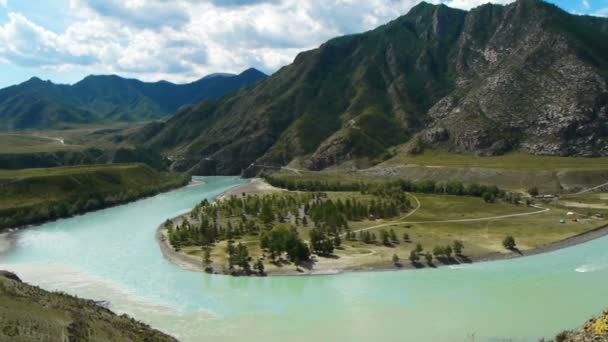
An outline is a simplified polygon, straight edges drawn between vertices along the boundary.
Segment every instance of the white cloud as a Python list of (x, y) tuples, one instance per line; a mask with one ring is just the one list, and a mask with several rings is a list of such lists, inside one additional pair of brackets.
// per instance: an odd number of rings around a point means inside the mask
[(584, 8), (588, 9), (590, 8), (590, 4), (588, 0), (582, 0), (582, 4)]
[(0, 5), (4, 7), (7, 7), (7, 0), (0, 0)]
[[(369, 30), (404, 14), (421, 0), (206, 0), (71, 0), (65, 18), (52, 18), (52, 20), (70, 20), (63, 32), (55, 32), (45, 27), (43, 23), (35, 23), (28, 19), (27, 14), (10, 13), (8, 22), (0, 25), (0, 59), (14, 64), (63, 70), (84, 67), (92, 73), (116, 73), (145, 80), (165, 79), (176, 82), (191, 81), (212, 72), (238, 72), (252, 66), (270, 73), (291, 62), (299, 52), (313, 48), (336, 36)], [(435, 3), (442, 2), (450, 6), (467, 9), (488, 2), (488, 0), (426, 0)], [(513, 0), (494, 0), (495, 3), (509, 3)]]
[(593, 15), (595, 16), (608, 17), (608, 7), (600, 9), (599, 10), (592, 14)]
[(463, 9), (467, 10), (490, 2), (497, 4), (506, 4), (516, 1), (514, 0), (495, 0), (491, 1), (487, 0), (444, 0), (443, 3), (451, 7)]

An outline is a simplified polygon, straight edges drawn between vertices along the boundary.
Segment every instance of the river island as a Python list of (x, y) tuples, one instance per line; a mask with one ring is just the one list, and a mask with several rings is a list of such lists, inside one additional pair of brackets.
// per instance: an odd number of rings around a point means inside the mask
[(226, 192), (213, 201), (204, 200), (188, 213), (168, 220), (157, 228), (157, 239), (164, 256), (177, 265), (188, 270), (219, 274), (259, 276), (336, 274), (345, 272), (431, 268), (527, 256), (551, 251), (585, 242), (608, 234), (608, 225), (602, 208), (587, 207), (583, 211), (579, 200), (577, 210), (567, 207), (567, 197), (562, 201), (542, 201), (524, 193), (506, 191), (492, 186), (454, 182), (436, 183), (431, 181), (415, 182), (404, 181), (366, 182), (331, 181), (318, 175), (293, 178), (279, 176), (254, 179)]

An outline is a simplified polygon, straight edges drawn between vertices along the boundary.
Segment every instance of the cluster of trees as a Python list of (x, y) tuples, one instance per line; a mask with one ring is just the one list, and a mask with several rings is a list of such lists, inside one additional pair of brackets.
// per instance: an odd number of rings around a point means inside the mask
[(241, 269), (241, 271), (247, 274), (251, 273), (251, 267), (250, 263), (251, 259), (248, 249), (246, 245), (240, 243), (235, 246), (232, 241), (228, 241), (226, 248), (226, 252), (228, 257), (228, 261), (229, 269), (232, 270), (237, 266)]
[(317, 255), (331, 255), (333, 252), (335, 247), (339, 247), (341, 243), (340, 233), (334, 231), (333, 233), (329, 233), (326, 227), (312, 228), (309, 234), (311, 248)]
[(398, 216), (401, 213), (407, 211), (410, 206), (409, 200), (405, 194), (401, 192), (400, 196), (393, 196), (391, 197), (379, 195), (372, 199), (360, 200), (356, 198), (348, 198), (343, 201), (339, 199), (335, 201), (327, 198), (326, 194), (321, 194), (312, 202), (310, 206), (305, 206), (304, 211), (316, 225), (321, 222), (333, 227), (340, 227), (347, 228), (347, 221), (357, 221), (370, 218), (380, 218), (384, 219)]
[[(379, 241), (382, 244), (389, 247), (399, 243), (399, 239), (393, 229), (387, 230), (383, 229), (379, 231), (379, 238), (375, 233), (368, 231), (359, 231), (359, 240), (364, 243), (369, 244), (375, 244)], [(404, 241), (409, 241), (409, 235), (404, 234)]]
[[(461, 256), (464, 249), (464, 245), (462, 241), (458, 240), (454, 240), (451, 245), (439, 246), (434, 246), (432, 253), (430, 251), (424, 252), (422, 245), (418, 244), (416, 245), (415, 249), (411, 251), (408, 260), (414, 264), (416, 264), (420, 261), (422, 256), (425, 259), (427, 264), (433, 266), (433, 258), (440, 259), (451, 259), (453, 254)], [(393, 257), (393, 263), (398, 264), (398, 256), (396, 260), (396, 254)]]
[(461, 256), (464, 249), (464, 245), (462, 241), (458, 240), (454, 240), (451, 245), (439, 246), (435, 246), (433, 250), (433, 255), (438, 259), (442, 258), (451, 259), (453, 254), (457, 256)]
[(273, 260), (285, 253), (294, 264), (298, 265), (305, 261), (309, 260), (310, 256), (310, 251), (308, 246), (300, 237), (295, 227), (288, 228), (284, 227), (273, 227), (272, 229), (262, 232), (260, 239), (260, 247), (270, 252), (270, 258)]
[(368, 183), (360, 181), (345, 182), (282, 178), (267, 176), (266, 181), (274, 186), (291, 190), (304, 191), (358, 191), (364, 193), (373, 193), (390, 189), (399, 189), (405, 192), (444, 194), (462, 196), (468, 196), (481, 197), (487, 202), (493, 202), (495, 199), (504, 197), (506, 193), (494, 185), (464, 184), (458, 181), (438, 182), (431, 180), (417, 181), (401, 180), (389, 181), (381, 183)]
[[(326, 193), (272, 194), (260, 196), (254, 195), (232, 196), (224, 201), (213, 203), (203, 199), (190, 213), (190, 220), (185, 221), (175, 227), (169, 222), (167, 227), (172, 245), (177, 248), (187, 245), (199, 245), (203, 247), (211, 245), (218, 241), (236, 239), (248, 234), (261, 236), (260, 238), (267, 239), (276, 236), (287, 236), (287, 230), (278, 232), (273, 227), (282, 223), (289, 223), (295, 226), (312, 227), (311, 249), (323, 255), (331, 254), (334, 247), (339, 246), (341, 242), (341, 234), (346, 233), (349, 239), (356, 240), (356, 236), (349, 229), (348, 222), (371, 218), (389, 218), (397, 216), (411, 206), (407, 195), (398, 189), (386, 189), (376, 189), (372, 195), (362, 199), (356, 197), (336, 200), (329, 198)], [(295, 244), (300, 250), (289, 255), (305, 261), (307, 257), (300, 244)], [(393, 230), (390, 234), (387, 242), (383, 237), (383, 243), (398, 242)], [(289, 248), (278, 247), (277, 251), (288, 252)], [(282, 241), (278, 246), (285, 246)]]

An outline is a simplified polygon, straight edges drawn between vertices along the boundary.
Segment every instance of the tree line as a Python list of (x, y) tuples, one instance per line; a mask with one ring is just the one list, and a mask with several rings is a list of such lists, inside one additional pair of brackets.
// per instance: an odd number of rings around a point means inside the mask
[(412, 181), (403, 179), (374, 183), (359, 181), (337, 181), (283, 178), (268, 176), (264, 177), (268, 183), (274, 186), (294, 191), (320, 191), (374, 193), (389, 192), (393, 189), (400, 189), (401, 191), (408, 192), (434, 194), (445, 194), (449, 195), (481, 197), (487, 202), (491, 202), (498, 198), (503, 198), (507, 194), (514, 197), (514, 194), (508, 193), (494, 185), (466, 184), (459, 181), (437, 182), (432, 180)]

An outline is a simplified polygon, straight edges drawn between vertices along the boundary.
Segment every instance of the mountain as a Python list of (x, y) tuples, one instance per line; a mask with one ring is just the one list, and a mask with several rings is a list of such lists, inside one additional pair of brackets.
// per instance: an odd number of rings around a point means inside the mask
[(104, 121), (136, 121), (162, 118), (184, 106), (205, 100), (219, 98), (228, 93), (266, 78), (265, 74), (255, 69), (249, 69), (238, 75), (226, 74), (213, 74), (191, 83), (179, 85), (164, 81), (148, 83), (133, 79), (126, 79), (115, 75), (103, 76), (89, 76), (74, 85), (60, 85), (34, 78), (21, 84), (0, 90), (0, 130), (8, 130), (30, 128), (46, 128), (66, 124), (74, 124)]
[(0, 341), (135, 341), (176, 342), (176, 339), (131, 318), (126, 315), (118, 315), (106, 308), (107, 304), (79, 298), (59, 292), (49, 292), (23, 282), (15, 274), (5, 271), (0, 271), (0, 332)]
[(455, 152), (473, 152), (484, 155), (500, 154), (514, 149), (536, 154), (585, 156), (608, 155), (608, 19), (573, 15), (541, 0), (519, 0), (506, 6), (488, 4), (466, 11), (425, 3), (415, 6), (407, 14), (371, 31), (332, 39), (316, 49), (299, 54), (292, 63), (265, 80), (222, 99), (206, 101), (179, 111), (168, 122), (151, 124), (138, 132), (131, 140), (162, 150), (174, 160), (174, 168), (204, 174), (235, 174), (247, 169), (251, 164), (284, 165), (296, 159), (306, 168), (317, 170), (351, 160), (388, 158), (392, 146), (412, 142), (443, 148)]

